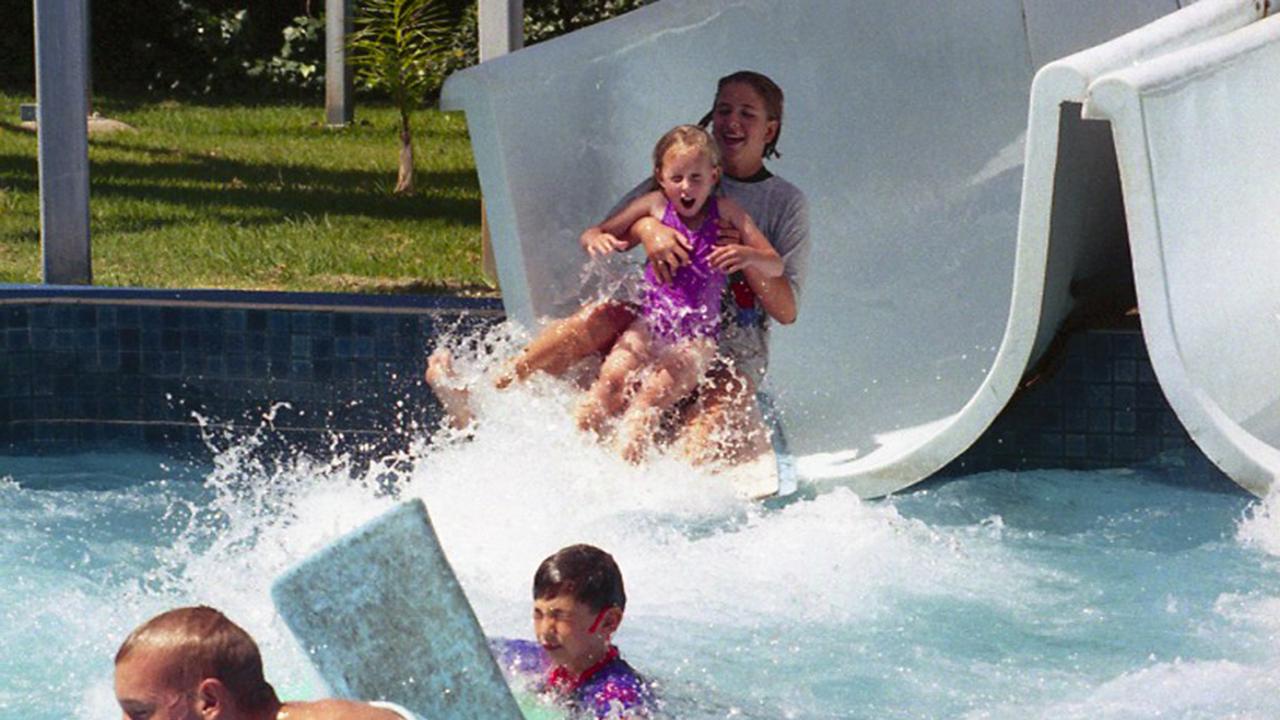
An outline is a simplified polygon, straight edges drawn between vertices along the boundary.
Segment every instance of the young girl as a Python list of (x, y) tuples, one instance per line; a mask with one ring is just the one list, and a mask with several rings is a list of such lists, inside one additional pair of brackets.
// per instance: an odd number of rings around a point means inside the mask
[(692, 391), (714, 358), (720, 326), (720, 300), (727, 278), (711, 258), (727, 251), (717, 247), (721, 218), (741, 231), (741, 241), (758, 271), (770, 279), (783, 276), (783, 261), (741, 206), (731, 199), (713, 196), (722, 172), (718, 145), (705, 130), (691, 125), (681, 125), (666, 133), (654, 148), (654, 178), (658, 188), (636, 198), (606, 221), (583, 232), (581, 242), (591, 255), (598, 255), (627, 247), (618, 238), (643, 218), (651, 218), (677, 231), (689, 241), (687, 263), (677, 268), (656, 268), (652, 262), (645, 270), (643, 296), (637, 316), (613, 345), (602, 366), (599, 375), (576, 412), (581, 428), (601, 432), (605, 421), (626, 409), (615, 438), (621, 454), (632, 463), (644, 458), (661, 412)]
[[(770, 321), (786, 325), (796, 320), (811, 247), (808, 203), (802, 191), (764, 166), (766, 158), (775, 157), (783, 122), (784, 96), (780, 87), (764, 74), (744, 70), (719, 78), (712, 108), (702, 123), (710, 122), (722, 156), (721, 192), (745, 208), (782, 258), (785, 269), (782, 277), (765, 277), (751, 262), (751, 248), (735, 242), (741, 237), (737, 227), (721, 223), (721, 246), (709, 256), (714, 266), (743, 279), (733, 287), (732, 320), (721, 329), (721, 351), (727, 362), (715, 362), (677, 429), (678, 441), (690, 457), (697, 462), (750, 459), (769, 447), (769, 439), (754, 395), (767, 370)], [(544, 328), (493, 382), (498, 388), (541, 371), (558, 377), (589, 355), (606, 353), (637, 316), (629, 303), (612, 300), (592, 303)], [(652, 217), (644, 217), (623, 236), (585, 247), (590, 254), (627, 250), (641, 243), (659, 280), (688, 262), (688, 238)], [(461, 429), (475, 420), (468, 388), (458, 385), (448, 349), (438, 348), (429, 358), (425, 377), (453, 426)], [(650, 189), (651, 180), (625, 196), (619, 208)]]

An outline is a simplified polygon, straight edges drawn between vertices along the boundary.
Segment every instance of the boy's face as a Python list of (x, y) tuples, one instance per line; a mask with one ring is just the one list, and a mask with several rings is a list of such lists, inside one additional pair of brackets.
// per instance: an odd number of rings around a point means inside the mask
[(682, 217), (689, 218), (694, 217), (700, 212), (719, 179), (719, 170), (710, 162), (705, 153), (695, 148), (673, 146), (664, 154), (662, 166), (657, 173), (657, 180), (664, 194)]
[(550, 598), (535, 599), (533, 605), (533, 620), (536, 639), (555, 665), (564, 667), (574, 673), (581, 673), (597, 663), (608, 652), (611, 637), (621, 619), (621, 611), (617, 608), (611, 608), (598, 612), (569, 595), (565, 594)]

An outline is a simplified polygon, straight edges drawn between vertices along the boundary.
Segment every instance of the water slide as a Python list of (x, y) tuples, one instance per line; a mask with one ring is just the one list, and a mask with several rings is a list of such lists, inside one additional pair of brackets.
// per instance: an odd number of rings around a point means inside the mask
[[(1071, 314), (1132, 284), (1129, 235), (1144, 315), (1150, 302), (1170, 305), (1145, 244), (1161, 242), (1143, 235), (1125, 213), (1138, 165), (1122, 132), (1114, 146), (1109, 123), (1081, 114), (1091, 82), (1109, 73), (1232, 34), (1267, 13), (1261, 2), (1202, 0), (1179, 12), (1175, 0), (994, 0), (877, 2), (758, 0), (664, 0), (608, 22), (479, 65), (449, 78), (442, 104), (466, 111), (508, 315), (527, 326), (574, 310), (584, 298), (577, 235), (649, 172), (648, 154), (656, 136), (674, 124), (697, 120), (710, 106), (716, 77), (747, 67), (772, 75), (788, 94), (780, 158), (769, 166), (806, 191), (810, 200), (813, 247), (798, 323), (773, 330), (768, 392), (777, 406), (798, 480), (819, 487), (844, 484), (867, 498), (892, 492), (925, 478), (959, 455), (981, 435)], [(1258, 363), (1219, 346), (1194, 359), (1201, 373), (1223, 361)], [(1224, 413), (1253, 417), (1264, 394), (1236, 389), (1244, 397)], [(1258, 248), (1258, 258), (1224, 260), (1220, 279), (1274, 250)], [(1162, 382), (1185, 370), (1168, 370), (1158, 343), (1151, 353)], [(1266, 222), (1251, 214), (1258, 226), (1226, 225), (1257, 239)], [(1190, 176), (1174, 184), (1185, 193), (1211, 178)], [(1249, 187), (1243, 196), (1261, 203), (1267, 190)], [(1258, 368), (1247, 377), (1262, 383), (1274, 374)], [(1258, 125), (1258, 142), (1274, 150), (1274, 141)], [(1197, 327), (1205, 335), (1223, 331), (1211, 322)], [(1183, 322), (1203, 321), (1192, 307)], [(1189, 417), (1165, 385), (1182, 419)], [(1188, 170), (1204, 160), (1182, 157)]]
[(1221, 8), (1239, 7), (1235, 18), (1223, 13), (1224, 34), (1144, 63), (1123, 65), (1091, 82), (1084, 115), (1109, 121), (1114, 132), (1145, 338), (1156, 375), (1174, 411), (1205, 454), (1242, 487), (1264, 496), (1280, 472), (1280, 286), (1275, 273), (1280, 266), (1280, 85), (1280, 16), (1243, 24), (1256, 3), (1220, 3)]

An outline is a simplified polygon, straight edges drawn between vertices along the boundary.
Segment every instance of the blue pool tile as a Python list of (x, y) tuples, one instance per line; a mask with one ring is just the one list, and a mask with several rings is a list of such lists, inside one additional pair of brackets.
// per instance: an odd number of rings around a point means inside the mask
[(139, 329), (141, 321), (141, 315), (138, 307), (125, 305), (117, 308), (116, 319), (117, 326), (121, 328)]
[(1131, 410), (1136, 407), (1136, 399), (1137, 395), (1136, 388), (1131, 385), (1117, 385), (1113, 387), (1113, 408)]
[(1064, 448), (1063, 453), (1064, 457), (1074, 459), (1085, 458), (1087, 449), (1085, 435), (1081, 434), (1070, 433), (1064, 436)]
[(161, 354), (161, 364), (160, 375), (164, 376), (173, 377), (179, 376), (182, 371), (182, 363), (183, 355), (178, 352), (166, 352)]
[(180, 330), (182, 326), (182, 310), (179, 308), (168, 307), (159, 309), (159, 315), (158, 319), (160, 328), (171, 330)]
[(183, 353), (180, 355), (181, 361), (181, 375), (185, 377), (200, 376), (204, 374), (206, 369), (206, 358), (198, 353)]
[(248, 311), (242, 309), (230, 308), (224, 311), (225, 318), (224, 325), (226, 331), (234, 333), (244, 333), (248, 328)]

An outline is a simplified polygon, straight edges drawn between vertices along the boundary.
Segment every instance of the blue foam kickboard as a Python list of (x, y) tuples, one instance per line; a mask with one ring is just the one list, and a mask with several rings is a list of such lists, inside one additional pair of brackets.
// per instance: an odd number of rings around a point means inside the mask
[(428, 720), (521, 718), (520, 711), (489, 651), (487, 641), (438, 542), (423, 501), (413, 500), (402, 504), (326, 546), (281, 575), (272, 586), (272, 597), (279, 612), (335, 693), (342, 698), (394, 701)]

